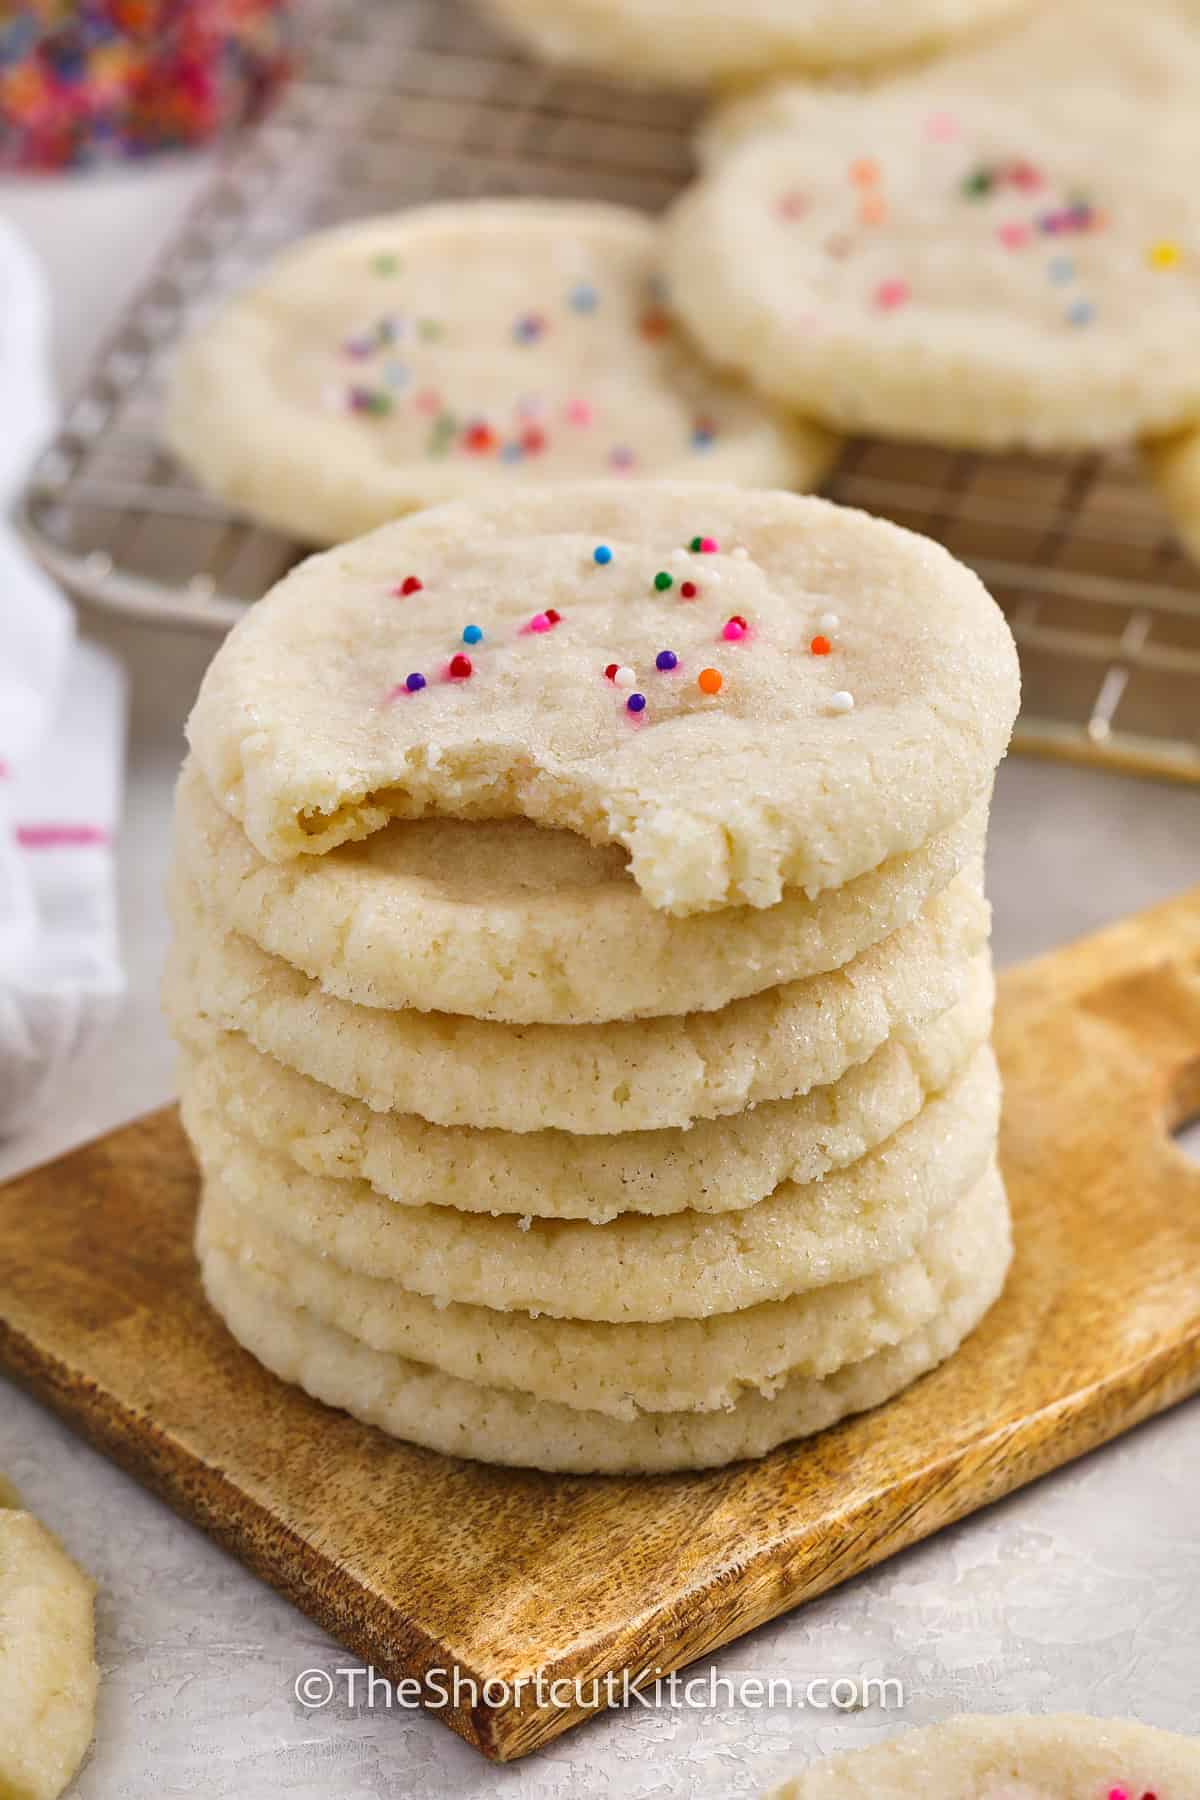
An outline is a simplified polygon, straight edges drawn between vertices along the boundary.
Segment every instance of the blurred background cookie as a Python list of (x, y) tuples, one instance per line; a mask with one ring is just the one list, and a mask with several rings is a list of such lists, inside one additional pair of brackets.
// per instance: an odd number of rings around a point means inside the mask
[(484, 0), (484, 8), (531, 50), (550, 61), (590, 69), (638, 84), (708, 88), (760, 80), (791, 70), (815, 71), (854, 69), (930, 52), (1020, 16), (1030, 0), (909, 0), (903, 5), (880, 4), (878, 0), (750, 0), (734, 8), (722, 0)]
[(173, 449), (210, 489), (242, 509), (310, 543), (333, 543), (424, 506), (505, 486), (588, 476), (622, 481), (679, 476), (801, 489), (816, 484), (833, 456), (833, 442), (706, 367), (675, 329), (658, 270), (658, 233), (652, 221), (631, 209), (531, 200), (477, 202), (426, 208), (349, 226), (302, 242), (183, 346), (175, 370), (166, 426)]
[[(841, 429), (973, 448), (1069, 451), (1178, 427), (1200, 413), (1200, 204), (1191, 174), (1200, 144), (1193, 97), (1200, 80), (1200, 36), (1170, 0), (1147, 9), (1099, 4), (1095, 9), (1100, 53), (1078, 8), (1055, 12), (995, 44), (856, 93), (796, 85), (735, 107), (705, 138), (705, 173), (672, 209), (664, 256), (677, 310), (707, 354), (748, 376), (763, 394)], [(1160, 154), (1143, 154), (1151, 131)]]

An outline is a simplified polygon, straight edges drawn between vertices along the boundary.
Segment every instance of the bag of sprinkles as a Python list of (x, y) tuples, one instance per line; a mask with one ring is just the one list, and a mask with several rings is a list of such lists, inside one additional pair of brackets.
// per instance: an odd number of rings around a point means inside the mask
[(47, 170), (83, 167), (203, 142), (257, 115), (288, 69), (288, 0), (31, 0), (0, 8), (0, 170)]

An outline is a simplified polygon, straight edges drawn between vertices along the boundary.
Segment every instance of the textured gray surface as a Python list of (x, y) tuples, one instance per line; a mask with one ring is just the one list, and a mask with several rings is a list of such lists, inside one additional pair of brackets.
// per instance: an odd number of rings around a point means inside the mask
[(798, 1688), (814, 1675), (898, 1675), (909, 1693), (904, 1713), (847, 1716), (792, 1710), (638, 1711), (601, 1718), (519, 1765), (492, 1769), (428, 1717), (331, 1709), (307, 1715), (291, 1696), (295, 1676), (308, 1667), (334, 1670), (348, 1661), (329, 1640), (22, 1396), (0, 1386), (0, 1457), (100, 1583), (98, 1615), (102, 1680), (96, 1744), (75, 1791), (79, 1800), (137, 1800), (195, 1792), (219, 1800), (372, 1800), (400, 1796), (560, 1800), (569, 1795), (711, 1798), (756, 1793), (791, 1766), (823, 1753), (874, 1742), (899, 1722), (928, 1723), (963, 1711), (1078, 1710), (1130, 1715), (1161, 1726), (1194, 1731), (1200, 1646), (1200, 1551), (1194, 1524), (1200, 1469), (1200, 1407), (1192, 1403), (731, 1647), (715, 1661), (722, 1674), (791, 1678)]
[[(904, 1714), (764, 1710), (639, 1711), (602, 1718), (521, 1765), (491, 1769), (429, 1717), (331, 1707), (306, 1714), (291, 1692), (301, 1670), (345, 1666), (345, 1654), (221, 1552), (86, 1447), (24, 1395), (0, 1380), (0, 1464), (97, 1579), (101, 1692), (96, 1745), (74, 1792), (79, 1800), (147, 1800), (193, 1793), (219, 1800), (392, 1800), (399, 1796), (558, 1800), (585, 1794), (659, 1800), (753, 1794), (792, 1765), (827, 1751), (872, 1742), (899, 1722), (926, 1723), (966, 1710), (1092, 1710), (1195, 1731), (1200, 1650), (1200, 1402), (1189, 1405), (731, 1647), (716, 1660), (721, 1675), (790, 1678), (798, 1689), (815, 1676), (898, 1676), (909, 1693)], [(1006, 962), (1041, 951), (1200, 880), (1200, 792), (1014, 759), (999, 779), (989, 870), (999, 958)], [(180, 724), (210, 646), (113, 626), (107, 634), (128, 659), (134, 679), (135, 715), (121, 872), (121, 909), (132, 994), (116, 1042), (80, 1074), (58, 1112), (0, 1150), (0, 1176), (27, 1166), (166, 1099), (171, 1090), (171, 1055), (155, 997), (166, 928), (160, 896)], [(124, 212), (110, 207), (105, 267), (89, 262), (89, 306), (105, 311), (95, 289), (118, 278), (142, 244), (145, 208), (129, 188)], [(74, 234), (81, 196), (24, 208), (63, 280), (81, 264)], [(78, 336), (59, 346), (64, 364), (78, 360)]]

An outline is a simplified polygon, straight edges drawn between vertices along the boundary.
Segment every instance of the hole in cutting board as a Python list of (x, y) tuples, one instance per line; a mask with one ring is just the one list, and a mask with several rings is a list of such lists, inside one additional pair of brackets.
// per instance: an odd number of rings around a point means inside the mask
[(1193, 1162), (1200, 1166), (1200, 1115), (1196, 1115), (1180, 1124), (1172, 1134), (1175, 1144)]
[(1168, 1121), (1170, 1133), (1175, 1144), (1193, 1163), (1200, 1164), (1200, 1058), (1186, 1066), (1176, 1081), (1172, 1096), (1173, 1103)]

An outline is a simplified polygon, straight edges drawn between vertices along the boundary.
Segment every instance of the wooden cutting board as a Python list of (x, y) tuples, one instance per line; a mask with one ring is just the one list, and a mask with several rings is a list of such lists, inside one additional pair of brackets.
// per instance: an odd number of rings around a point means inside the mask
[[(173, 1110), (155, 1114), (0, 1189), (0, 1363), (113, 1457), (390, 1679), (458, 1668), (461, 1702), (437, 1715), (491, 1758), (522, 1756), (586, 1716), (581, 1706), (536, 1705), (531, 1677), (594, 1679), (614, 1670), (675, 1669), (1200, 1389), (1200, 1172), (1170, 1140), (1171, 1129), (1200, 1110), (1200, 888), (1175, 901), (1004, 976), (996, 1037), (1007, 1084), (1002, 1156), (1016, 1217), (1018, 1254), (1008, 1292), (957, 1357), (886, 1407), (755, 1463), (697, 1477), (569, 1479), (490, 1469), (400, 1445), (276, 1382), (239, 1349), (202, 1302), (189, 1251), (196, 1177)], [(520, 1705), (497, 1691), (473, 1704), (470, 1682), (527, 1680)]]

